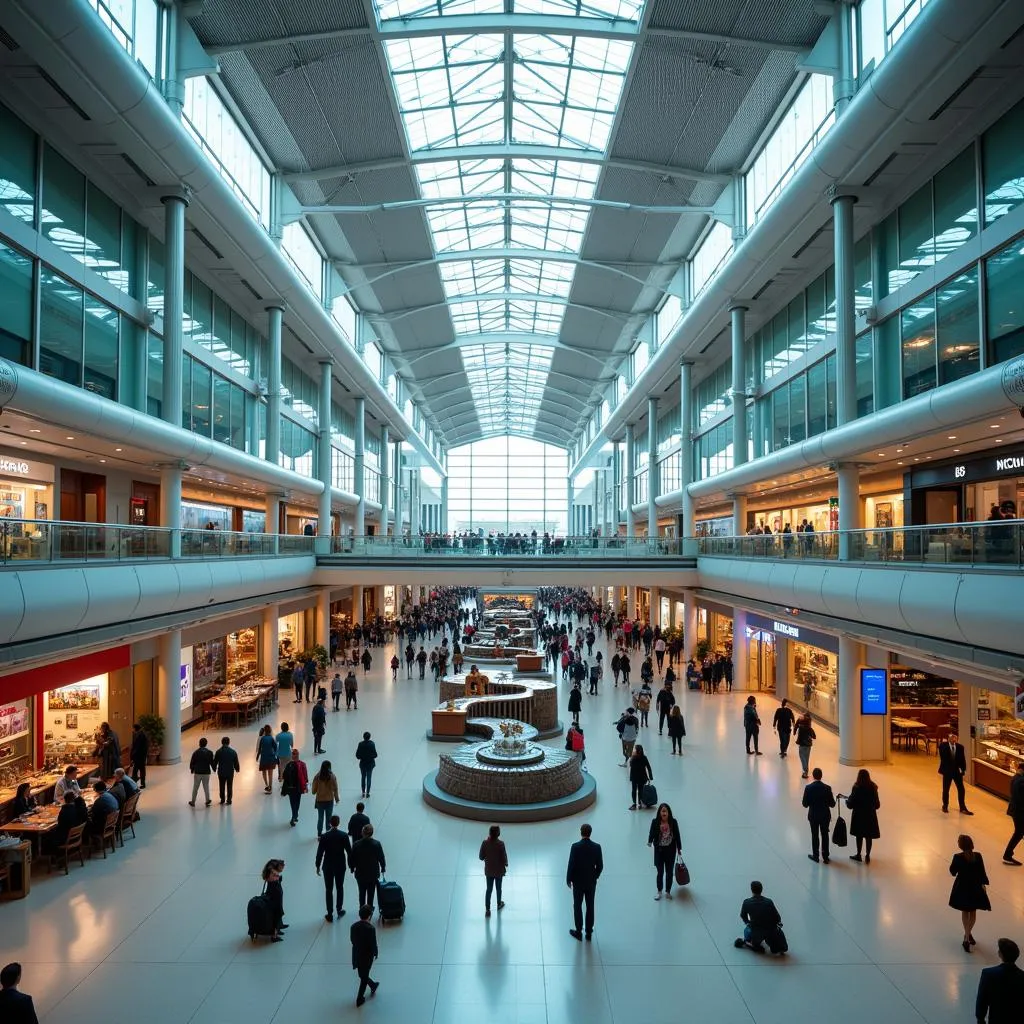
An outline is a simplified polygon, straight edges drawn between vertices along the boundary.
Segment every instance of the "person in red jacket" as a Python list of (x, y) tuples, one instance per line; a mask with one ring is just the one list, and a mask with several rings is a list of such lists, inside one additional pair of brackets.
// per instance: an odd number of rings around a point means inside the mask
[(290, 824), (293, 828), (297, 824), (300, 805), (302, 795), (308, 791), (308, 777), (307, 766), (299, 757), (300, 752), (298, 748), (293, 748), (291, 760), (285, 765), (282, 776), (282, 793), (288, 795), (291, 806), (291, 815)]

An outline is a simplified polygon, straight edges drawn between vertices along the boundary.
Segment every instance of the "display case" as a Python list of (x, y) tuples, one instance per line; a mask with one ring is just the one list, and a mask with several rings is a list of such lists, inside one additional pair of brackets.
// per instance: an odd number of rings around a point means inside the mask
[(975, 743), (975, 755), (973, 762), (975, 784), (1005, 798), (1009, 798), (1011, 780), (1016, 772), (1017, 764), (1024, 759), (1024, 723), (1009, 724), (1005, 722), (997, 722), (985, 726), (983, 734), (979, 735)]
[(793, 675), (797, 690), (794, 696), (798, 704), (806, 708), (816, 717), (834, 724), (837, 720), (836, 702), (838, 690), (837, 659), (834, 654), (806, 644), (792, 642), (793, 662)]

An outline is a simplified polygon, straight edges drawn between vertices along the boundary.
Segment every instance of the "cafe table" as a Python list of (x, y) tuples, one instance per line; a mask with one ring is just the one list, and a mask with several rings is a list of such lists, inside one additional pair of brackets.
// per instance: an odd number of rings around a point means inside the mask
[[(42, 839), (56, 831), (60, 809), (56, 804), (50, 803), (38, 807), (31, 811), (0, 826), (0, 831), (24, 838), (33, 844), (33, 857), (37, 858), (42, 856)], [(92, 806), (96, 794), (90, 791), (82, 794), (88, 808)]]
[(916, 720), (893, 716), (890, 721), (895, 733), (894, 740), (902, 736), (905, 746), (912, 742), (917, 750), (921, 738), (928, 728), (926, 723)]

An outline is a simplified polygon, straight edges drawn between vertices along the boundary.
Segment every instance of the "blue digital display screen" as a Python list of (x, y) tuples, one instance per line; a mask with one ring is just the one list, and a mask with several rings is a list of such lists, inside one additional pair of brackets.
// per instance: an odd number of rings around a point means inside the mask
[(874, 668), (862, 668), (860, 672), (861, 680), (861, 715), (881, 716), (887, 714), (888, 706), (888, 674), (886, 669)]

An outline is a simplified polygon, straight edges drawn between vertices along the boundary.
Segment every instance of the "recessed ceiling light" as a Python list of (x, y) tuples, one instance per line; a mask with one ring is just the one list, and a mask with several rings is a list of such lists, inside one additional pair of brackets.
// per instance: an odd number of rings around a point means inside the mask
[(897, 464), (899, 465), (903, 465), (903, 461), (901, 459)]
[(955, 448), (952, 450), (956, 453), (960, 452), (962, 450), (959, 448)]
[(878, 455), (880, 457), (884, 457), (885, 455), (885, 453), (883, 452), (879, 452)]
[(99, 459), (100, 464), (101, 463), (104, 463), (108, 460), (103, 459)]
[(952, 440), (956, 439), (957, 436), (955, 435), (949, 435), (947, 439)]
[(995, 439), (995, 443), (1002, 443), (1002, 439)]
[(998, 424), (990, 424), (990, 429), (999, 429), (1000, 424), (996, 423)]
[(29, 433), (34, 433), (36, 434), (41, 433), (40, 429), (36, 428), (31, 428)]
[(27, 445), (28, 442), (23, 440), (18, 443), (23, 446)]
[(115, 452), (122, 452), (123, 450), (123, 449), (119, 447), (114, 449)]
[(919, 458), (915, 457), (914, 460), (915, 462), (920, 460)]
[(73, 436), (66, 436), (66, 438), (64, 439), (71, 441), (71, 440), (75, 440), (75, 437)]

